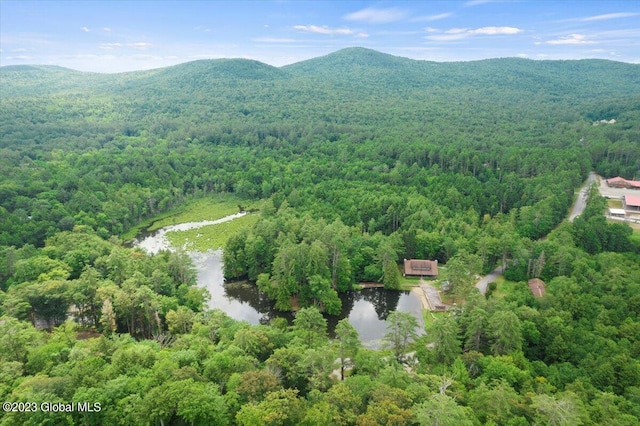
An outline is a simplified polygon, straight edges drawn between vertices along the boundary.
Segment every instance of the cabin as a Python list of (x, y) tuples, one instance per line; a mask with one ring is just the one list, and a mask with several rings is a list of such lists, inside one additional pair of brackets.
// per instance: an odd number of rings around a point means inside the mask
[(640, 189), (640, 181), (628, 180), (618, 176), (618, 177), (611, 178), (606, 180), (607, 185), (612, 188), (631, 189)]
[(640, 213), (640, 195), (624, 195), (623, 199), (622, 200), (624, 209), (628, 212), (633, 212)]
[(438, 277), (438, 261), (415, 259), (404, 259), (404, 267), (403, 276), (433, 277)]
[(534, 278), (529, 280), (528, 281), (528, 285), (534, 297), (541, 297), (545, 295), (545, 282), (538, 278)]

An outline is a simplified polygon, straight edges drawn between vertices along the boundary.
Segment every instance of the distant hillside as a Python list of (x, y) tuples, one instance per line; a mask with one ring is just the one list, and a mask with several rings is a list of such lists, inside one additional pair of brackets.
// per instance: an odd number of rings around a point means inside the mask
[[(322, 125), (361, 126), (387, 132), (409, 126), (421, 129), (436, 116), (443, 122), (456, 122), (466, 127), (475, 121), (520, 122), (527, 120), (548, 121), (548, 117), (563, 121), (611, 119), (615, 114), (637, 109), (640, 92), (640, 65), (598, 60), (563, 61), (538, 61), (510, 58), (468, 62), (440, 63), (402, 58), (363, 48), (349, 48), (321, 57), (278, 68), (255, 61), (242, 59), (201, 60), (156, 70), (111, 74), (84, 73), (59, 67), (41, 66), (12, 66), (0, 68), (0, 126), (3, 146), (10, 145), (18, 133), (34, 132), (47, 139), (68, 131), (74, 134), (87, 131), (136, 133), (149, 128), (173, 128), (173, 121), (195, 120), (199, 129), (205, 121), (208, 127), (214, 128), (235, 123), (246, 129), (269, 124), (280, 127), (287, 122), (293, 127)], [(40, 119), (46, 115), (46, 123)]]
[(534, 93), (543, 90), (559, 91), (559, 95), (577, 96), (610, 95), (640, 93), (640, 66), (604, 60), (542, 61), (514, 58), (495, 59), (466, 62), (441, 63), (403, 58), (363, 48), (348, 48), (327, 55), (278, 68), (252, 60), (234, 59), (201, 60), (155, 70), (112, 74), (85, 73), (54, 66), (25, 65), (0, 67), (1, 86), (4, 94), (20, 94), (21, 88), (42, 88), (49, 92), (70, 88), (97, 89), (98, 84), (118, 88), (134, 88), (138, 83), (148, 87), (156, 85), (169, 89), (205, 89), (209, 85), (263, 82), (279, 82), (285, 79), (295, 79), (299, 84), (324, 82), (334, 88), (336, 84), (343, 88), (376, 85), (374, 89), (383, 91), (393, 85), (395, 90), (436, 88), (449, 89), (463, 87), (478, 89), (500, 88)]
[(463, 87), (489, 91), (493, 89), (533, 92), (548, 91), (552, 95), (558, 95), (583, 98), (589, 96), (640, 93), (640, 66), (603, 60), (555, 61), (538, 61), (516, 58), (493, 59), (467, 62), (440, 63), (402, 58), (363, 48), (348, 48), (331, 54), (290, 65), (282, 68), (294, 74), (342, 83), (346, 86), (348, 81), (359, 86), (373, 85), (396, 85), (396, 87), (431, 88), (449, 89)]

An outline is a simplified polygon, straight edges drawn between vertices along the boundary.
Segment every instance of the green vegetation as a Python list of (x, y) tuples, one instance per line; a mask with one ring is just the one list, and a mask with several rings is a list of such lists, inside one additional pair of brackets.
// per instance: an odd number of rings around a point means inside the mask
[[(538, 61), (507, 59), (457, 63), (436, 63), (398, 58), (365, 49), (350, 49), (279, 69), (247, 60), (199, 61), (159, 70), (113, 75), (88, 74), (45, 66), (0, 68), (0, 395), (4, 401), (101, 402), (101, 412), (0, 413), (0, 426), (17, 424), (202, 425), (551, 424), (561, 417), (565, 424), (638, 424), (640, 415), (640, 239), (627, 224), (608, 223), (602, 214), (608, 203), (592, 190), (585, 211), (571, 223), (564, 221), (577, 189), (592, 169), (605, 176), (640, 176), (640, 66), (606, 61)], [(174, 234), (204, 248), (224, 244), (225, 277), (245, 279), (279, 310), (299, 309), (292, 325), (281, 319), (254, 326), (203, 309), (207, 294), (195, 286), (195, 272), (188, 256), (181, 252), (152, 255), (123, 247), (120, 239), (138, 225), (218, 217), (237, 212), (238, 200), (261, 211), (240, 221), (195, 231), (204, 237)], [(328, 338), (327, 319), (344, 309), (339, 295), (361, 281), (377, 281), (394, 290), (408, 285), (397, 269), (403, 258), (437, 259), (451, 285), (447, 300), (459, 302), (457, 310), (428, 319), (424, 336), (405, 314), (393, 312), (383, 350), (362, 349), (347, 323), (335, 328), (335, 339)], [(506, 282), (488, 299), (473, 289), (474, 275), (504, 265)], [(534, 299), (523, 283), (535, 276), (547, 282), (547, 296)], [(593, 126), (594, 121), (614, 118), (617, 123)]]
[(208, 250), (212, 250), (221, 249), (227, 242), (230, 236), (238, 233), (239, 231), (256, 223), (258, 219), (258, 215), (254, 214), (250, 214), (230, 221), (214, 225), (209, 225), (185, 231), (172, 231), (167, 233), (167, 237), (174, 247), (181, 247), (186, 250), (204, 252)]
[(609, 208), (616, 208), (620, 209), (624, 206), (622, 206), (622, 201), (618, 199), (607, 199), (607, 204)]
[(500, 299), (504, 299), (508, 297), (513, 297), (518, 294), (530, 291), (524, 282), (517, 282), (506, 280), (504, 277), (500, 276), (490, 285), (487, 293), (487, 297), (491, 297)]
[(255, 201), (242, 200), (227, 194), (220, 194), (210, 198), (200, 199), (185, 204), (176, 209), (172, 215), (155, 220), (148, 230), (153, 231), (171, 225), (189, 222), (210, 221), (216, 220), (239, 212), (239, 207), (243, 207), (244, 210), (250, 210), (258, 208)]
[(255, 209), (256, 202), (243, 200), (237, 198), (230, 194), (217, 194), (212, 196), (190, 200), (156, 216), (144, 220), (122, 235), (125, 241), (133, 239), (143, 228), (150, 232), (172, 225), (189, 222), (197, 222), (206, 220), (213, 221), (232, 214), (238, 213), (240, 205), (246, 210)]

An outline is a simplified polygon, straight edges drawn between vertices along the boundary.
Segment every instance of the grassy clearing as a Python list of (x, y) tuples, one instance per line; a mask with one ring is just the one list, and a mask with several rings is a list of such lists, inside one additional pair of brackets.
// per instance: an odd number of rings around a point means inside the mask
[(525, 284), (507, 280), (502, 276), (500, 276), (495, 280), (496, 288), (491, 294), (491, 297), (498, 299), (503, 299), (509, 295), (518, 293), (518, 288)]
[(252, 201), (242, 200), (231, 194), (220, 194), (210, 197), (190, 200), (165, 212), (143, 221), (123, 235), (123, 240), (129, 240), (134, 238), (141, 230), (147, 228), (150, 232), (166, 226), (189, 222), (207, 220), (215, 220), (238, 212), (238, 204), (242, 205), (245, 209), (252, 209), (261, 207), (262, 201)]
[(204, 252), (213, 249), (213, 250), (221, 248), (225, 245), (229, 237), (243, 228), (251, 226), (257, 222), (259, 215), (254, 213), (230, 221), (215, 225), (208, 225), (200, 228), (183, 231), (177, 231), (169, 232), (165, 235), (174, 247), (182, 247), (187, 250)]
[(169, 217), (159, 219), (148, 229), (151, 231), (171, 225), (189, 222), (208, 220), (215, 220), (239, 212), (238, 205), (242, 205), (246, 210), (249, 209), (259, 208), (259, 202), (242, 200), (229, 194), (209, 198), (199, 199), (186, 204)]
[(401, 276), (400, 279), (400, 289), (403, 290), (409, 291), (414, 287), (419, 286), (421, 280), (417, 277), (405, 277)]

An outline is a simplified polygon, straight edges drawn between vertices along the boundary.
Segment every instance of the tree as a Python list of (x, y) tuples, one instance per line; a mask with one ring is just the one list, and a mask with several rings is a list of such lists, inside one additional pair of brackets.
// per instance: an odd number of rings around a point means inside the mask
[[(200, 425), (214, 424), (223, 426), (230, 423), (225, 402), (216, 385), (209, 383), (195, 382), (192, 378), (173, 382), (166, 382), (151, 389), (144, 397), (141, 407), (151, 421), (157, 421), (161, 424), (173, 424), (181, 420)], [(157, 401), (162, 401), (161, 405)]]
[(400, 289), (400, 275), (397, 264), (397, 253), (391, 242), (386, 240), (380, 244), (379, 251), (379, 258), (382, 265), (383, 275), (383, 282), (386, 289)]
[(235, 375), (235, 380), (233, 376), (229, 379), (228, 389), (235, 392), (239, 395), (241, 404), (252, 403), (258, 403), (263, 400), (266, 395), (270, 392), (276, 391), (280, 386), (277, 378), (272, 372), (261, 370), (256, 371), (248, 371)]
[(488, 314), (480, 305), (475, 307), (469, 307), (469, 311), (465, 311), (466, 329), (464, 334), (465, 340), (465, 344), (464, 346), (465, 350), (471, 350), (481, 352), (486, 344), (487, 335), (487, 328)]
[(100, 322), (102, 326), (103, 332), (107, 335), (109, 335), (116, 332), (117, 328), (116, 317), (111, 301), (107, 298), (103, 303), (101, 314)]
[(268, 393), (263, 401), (256, 404), (248, 404), (243, 406), (236, 416), (236, 421), (239, 426), (298, 426), (305, 414), (304, 404), (302, 400), (297, 397), (298, 391), (291, 389), (287, 389)]
[(340, 366), (341, 380), (344, 380), (344, 375), (345, 367), (351, 365), (360, 348), (362, 345), (358, 333), (355, 329), (349, 322), (346, 317), (338, 322), (335, 329), (335, 337), (334, 342), (340, 362)]
[(408, 346), (417, 336), (415, 329), (418, 327), (418, 323), (415, 317), (410, 312), (394, 311), (389, 314), (387, 321), (387, 327), (388, 331), (383, 338), (386, 347), (392, 349), (396, 358), (400, 362), (402, 362)]
[(490, 317), (488, 323), (489, 333), (492, 340), (491, 349), (492, 353), (499, 355), (522, 350), (522, 334), (520, 321), (516, 314), (508, 310), (498, 310)]
[(40, 333), (30, 324), (8, 316), (0, 317), (0, 358), (5, 362), (17, 361), (21, 362), (25, 362), (30, 348), (37, 345), (41, 339)]
[(307, 347), (312, 348), (316, 347), (323, 343), (326, 339), (327, 327), (327, 322), (318, 309), (314, 306), (307, 308), (303, 308), (298, 311), (294, 319), (294, 332), (300, 336)]
[(459, 328), (455, 318), (453, 315), (439, 316), (434, 322), (430, 330), (430, 333), (433, 338), (434, 349), (437, 361), (446, 365), (451, 365), (461, 352), (461, 345), (458, 339)]
[(450, 286), (448, 291), (455, 297), (465, 299), (473, 289), (474, 279), (475, 275), (481, 271), (482, 263), (481, 258), (477, 255), (473, 255), (463, 252), (455, 255), (446, 263), (447, 275)]
[(565, 393), (554, 396), (544, 394), (532, 397), (532, 402), (531, 406), (535, 411), (535, 418), (539, 423), (554, 426), (565, 426), (580, 425), (585, 422), (587, 415), (586, 411), (582, 403), (576, 395), (571, 392), (563, 392)]
[(321, 237), (329, 252), (329, 264), (331, 276), (331, 285), (333, 289), (340, 291), (344, 291), (351, 288), (351, 267), (347, 255), (349, 236), (352, 231), (337, 218), (334, 222), (324, 227)]
[(32, 321), (39, 319), (45, 320), (49, 326), (56, 326), (62, 323), (66, 320), (69, 308), (68, 281), (56, 280), (48, 280), (48, 281), (26, 285), (19, 290), (25, 294), (28, 302), (32, 308)]
[(413, 409), (414, 416), (418, 424), (422, 426), (472, 426), (474, 423), (474, 417), (467, 409), (457, 404), (456, 401), (448, 396), (440, 394), (436, 394), (426, 401), (414, 406)]
[(473, 410), (476, 415), (483, 423), (494, 422), (497, 424), (507, 424), (509, 420), (514, 418), (521, 414), (522, 398), (511, 386), (503, 381), (495, 381), (489, 387), (482, 383), (475, 389), (469, 392), (469, 405)]
[(169, 332), (173, 334), (181, 334), (188, 333), (191, 329), (194, 320), (195, 314), (193, 311), (188, 308), (183, 306), (179, 306), (177, 310), (169, 310), (166, 315), (166, 320)]
[(332, 374), (336, 366), (336, 356), (335, 352), (331, 346), (323, 346), (316, 349), (310, 349), (306, 350), (303, 357), (299, 362), (300, 371), (304, 371), (308, 379), (308, 390), (316, 389), (324, 392), (331, 387), (334, 381)]
[(99, 321), (100, 301), (97, 296), (97, 291), (100, 284), (100, 274), (94, 267), (87, 267), (82, 272), (79, 278), (71, 282), (70, 290), (71, 296), (71, 300), (80, 313), (76, 315), (82, 324), (88, 320), (89, 325), (97, 326)]

